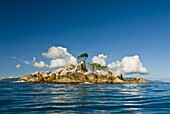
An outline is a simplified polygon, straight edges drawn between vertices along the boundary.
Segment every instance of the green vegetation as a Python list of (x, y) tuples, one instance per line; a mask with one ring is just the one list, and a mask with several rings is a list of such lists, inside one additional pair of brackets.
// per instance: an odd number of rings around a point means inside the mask
[[(101, 64), (95, 63), (91, 63), (89, 62), (87, 63), (92, 71), (93, 72), (96, 70), (94, 69), (101, 70), (106, 70), (110, 69), (106, 66), (102, 66)], [(86, 63), (86, 59), (87, 59), (89, 55), (87, 53), (83, 53), (81, 54), (77, 57), (77, 61), (79, 64), (82, 60), (83, 61)]]
[(86, 62), (87, 57), (88, 59), (88, 54), (87, 53), (83, 53), (81, 54), (77, 57), (77, 61), (78, 63), (82, 61), (85, 61)]
[(111, 76), (113, 73), (114, 72), (108, 71), (108, 72)]
[(102, 66), (101, 64), (95, 63), (90, 63), (92, 64), (88, 63), (92, 70), (93, 73), (95, 69), (100, 70), (108, 70), (108, 67), (106, 66)]

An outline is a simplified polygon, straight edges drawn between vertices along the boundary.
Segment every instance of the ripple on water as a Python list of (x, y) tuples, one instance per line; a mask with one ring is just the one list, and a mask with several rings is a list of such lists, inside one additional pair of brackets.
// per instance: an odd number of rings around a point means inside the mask
[(158, 83), (154, 82), (146, 84), (121, 84), (123, 85), (115, 84), (72, 84), (74, 85), (68, 84), (34, 84), (22, 83), (10, 81), (0, 81), (0, 89), (1, 87), (0, 94), (1, 94), (0, 99), (0, 112), (5, 113), (9, 112), (18, 113), (60, 113), (64, 112), (69, 113), (78, 113), (82, 112), (89, 113), (170, 113), (170, 83), (160, 82)]

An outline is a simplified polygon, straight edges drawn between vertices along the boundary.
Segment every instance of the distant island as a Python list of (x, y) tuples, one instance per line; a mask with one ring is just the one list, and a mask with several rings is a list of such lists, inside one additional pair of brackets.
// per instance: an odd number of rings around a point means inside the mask
[[(130, 79), (125, 79), (121, 73), (118, 73), (107, 70), (110, 69), (106, 66), (102, 66), (101, 64), (95, 63), (86, 62), (88, 55), (87, 53), (83, 53), (77, 57), (77, 61), (78, 63), (74, 65), (72, 64), (69, 65), (63, 68), (59, 68), (59, 69), (54, 71), (40, 72), (31, 73), (19, 79), (19, 81), (23, 82), (34, 83), (44, 83), (63, 84), (75, 84), (84, 83), (101, 84), (120, 84), (139, 83), (146, 83), (149, 81), (142, 78), (136, 77), (134, 77)], [(87, 69), (87, 66), (89, 66), (89, 69)]]

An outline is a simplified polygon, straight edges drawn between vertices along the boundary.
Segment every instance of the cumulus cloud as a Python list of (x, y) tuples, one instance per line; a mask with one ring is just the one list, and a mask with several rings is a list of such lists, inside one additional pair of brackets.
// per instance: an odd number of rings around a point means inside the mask
[(42, 68), (59, 68), (67, 66), (70, 64), (75, 64), (77, 63), (77, 59), (71, 54), (67, 51), (67, 48), (64, 48), (60, 46), (57, 47), (53, 46), (51, 47), (50, 47), (46, 53), (44, 52), (43, 51), (42, 56), (46, 57), (47, 58), (51, 59), (50, 62), (50, 64), (47, 64), (43, 61), (41, 61), (37, 62), (35, 57), (33, 57), (33, 60), (31, 62), (25, 61), (26, 64), (30, 64), (35, 67)]
[(19, 64), (18, 64), (14, 67), (19, 68), (22, 66)]
[(52, 59), (50, 62), (50, 65), (47, 67), (52, 68), (57, 68), (66, 66), (70, 64), (75, 64), (77, 63), (77, 59), (71, 54), (67, 51), (67, 48), (64, 48), (60, 46), (57, 47), (53, 46), (48, 49), (47, 53), (42, 53), (42, 56)]
[(73, 56), (69, 53), (68, 53), (67, 49), (60, 46), (57, 47), (53, 46), (49, 48), (46, 54), (45, 52), (41, 54), (43, 55), (42, 56), (49, 58), (55, 58), (53, 59), (59, 58), (63, 58), (71, 56)]
[(129, 56), (125, 57), (120, 61), (113, 62), (107, 66), (109, 67), (109, 68), (117, 72), (119, 72), (125, 74), (137, 73), (144, 74), (148, 73), (148, 70), (145, 68), (140, 60), (139, 56), (137, 55), (133, 55), (135, 56)]
[(74, 64), (78, 61), (73, 57), (68, 57), (70, 58), (60, 58), (51, 60), (49, 67), (50, 68), (54, 68), (58, 67), (58, 68), (62, 67), (67, 66), (70, 64)]
[(40, 62), (35, 62), (32, 64), (34, 67), (43, 68), (48, 68), (48, 65), (43, 62), (45, 61), (38, 61)]
[(106, 65), (106, 61), (107, 55), (101, 54), (97, 55), (99, 56), (94, 56), (92, 59), (92, 63), (96, 63), (100, 64), (104, 66)]

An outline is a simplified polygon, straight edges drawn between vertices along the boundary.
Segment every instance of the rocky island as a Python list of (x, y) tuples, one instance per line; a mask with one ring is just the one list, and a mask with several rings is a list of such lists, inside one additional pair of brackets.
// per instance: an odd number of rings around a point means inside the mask
[(19, 79), (19, 81), (23, 82), (34, 83), (45, 83), (62, 84), (75, 84), (84, 83), (101, 84), (121, 84), (138, 83), (146, 83), (149, 81), (138, 77), (134, 77), (130, 79), (125, 79), (121, 73), (116, 73), (106, 70), (96, 70), (95, 72), (87, 69), (86, 66), (87, 66), (85, 61), (81, 61), (75, 65), (72, 64), (54, 71), (50, 72), (37, 72), (26, 75)]

